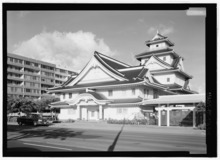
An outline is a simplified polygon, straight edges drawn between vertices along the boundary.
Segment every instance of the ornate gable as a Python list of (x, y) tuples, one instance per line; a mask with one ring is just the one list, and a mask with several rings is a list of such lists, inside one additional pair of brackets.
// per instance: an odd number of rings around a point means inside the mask
[(145, 66), (150, 70), (157, 70), (168, 69), (173, 68), (164, 62), (163, 64), (160, 60), (159, 60), (153, 56), (145, 63)]
[(66, 85), (68, 86), (72, 86), (78, 84), (94, 83), (112, 81), (127, 81), (123, 74), (122, 74), (107, 64), (104, 63), (99, 55), (98, 56), (96, 52), (95, 53), (93, 57), (86, 66), (73, 81)]

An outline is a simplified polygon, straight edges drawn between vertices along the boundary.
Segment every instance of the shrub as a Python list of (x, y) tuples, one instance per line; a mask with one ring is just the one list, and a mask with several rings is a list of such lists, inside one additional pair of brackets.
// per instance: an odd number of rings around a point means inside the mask
[(126, 119), (122, 120), (109, 119), (108, 118), (107, 123), (112, 124), (123, 124), (138, 125), (145, 125), (149, 122), (145, 119), (134, 119), (130, 120)]
[(197, 126), (197, 128), (201, 130), (206, 130), (206, 124), (204, 123)]
[[(68, 123), (74, 123), (76, 121), (72, 119), (66, 119), (68, 120), (64, 120), (61, 122)], [(59, 122), (60, 122), (60, 121), (59, 120)]]

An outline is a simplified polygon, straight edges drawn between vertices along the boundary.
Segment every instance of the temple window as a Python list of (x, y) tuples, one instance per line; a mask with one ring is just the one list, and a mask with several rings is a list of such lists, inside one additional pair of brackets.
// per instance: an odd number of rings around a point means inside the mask
[(135, 95), (135, 88), (132, 88), (132, 95)]
[(113, 91), (112, 90), (108, 90), (108, 96), (112, 96), (113, 95)]
[(166, 61), (166, 57), (163, 57), (163, 61)]
[(65, 93), (63, 93), (63, 99), (65, 99)]

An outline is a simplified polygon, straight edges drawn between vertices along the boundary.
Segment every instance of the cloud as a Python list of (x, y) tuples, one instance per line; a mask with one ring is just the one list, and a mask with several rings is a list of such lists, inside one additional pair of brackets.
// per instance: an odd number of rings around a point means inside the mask
[(73, 33), (72, 32), (64, 33), (56, 31), (52, 32), (45, 32), (45, 31), (40, 34), (36, 35), (30, 39), (14, 45), (15, 49), (13, 53), (17, 54), (31, 58), (48, 62), (53, 63), (60, 66), (66, 66), (74, 71), (81, 70), (86, 64), (95, 52), (93, 51), (97, 51), (110, 56), (113, 56), (116, 52), (112, 51), (107, 44), (105, 44), (104, 40), (100, 38), (96, 38), (96, 35), (90, 32), (86, 32), (80, 31)]
[(172, 26), (167, 26), (163, 24), (159, 24), (158, 26), (152, 26), (148, 28), (147, 33), (152, 35), (153, 33), (153, 35), (156, 34), (157, 30), (161, 33), (161, 34), (166, 35), (170, 34), (174, 32), (174, 27)]

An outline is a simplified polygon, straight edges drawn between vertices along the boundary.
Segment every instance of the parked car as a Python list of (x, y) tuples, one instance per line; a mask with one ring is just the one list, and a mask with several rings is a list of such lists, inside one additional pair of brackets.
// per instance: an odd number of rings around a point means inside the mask
[(36, 126), (37, 125), (48, 125), (53, 122), (49, 119), (44, 117), (40, 114), (27, 114), (26, 116), (18, 117), (17, 119), (17, 123), (20, 125), (27, 124)]

